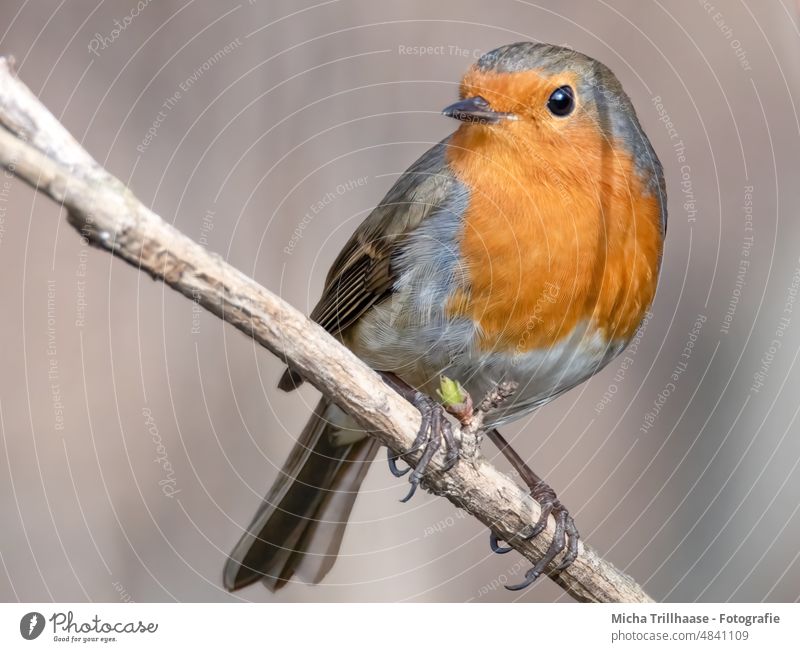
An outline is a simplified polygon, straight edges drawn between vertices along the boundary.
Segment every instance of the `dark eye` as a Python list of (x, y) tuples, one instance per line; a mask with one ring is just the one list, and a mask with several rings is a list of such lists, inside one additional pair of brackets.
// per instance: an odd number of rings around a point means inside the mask
[(573, 89), (569, 86), (562, 86), (555, 90), (551, 95), (547, 103), (548, 110), (555, 116), (562, 117), (569, 115), (573, 110), (575, 105)]

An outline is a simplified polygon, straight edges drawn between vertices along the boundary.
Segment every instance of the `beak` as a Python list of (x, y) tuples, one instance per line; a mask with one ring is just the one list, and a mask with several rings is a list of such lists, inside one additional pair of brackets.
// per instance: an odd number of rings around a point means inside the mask
[(451, 117), (463, 122), (469, 122), (481, 124), (495, 124), (505, 120), (516, 120), (517, 116), (512, 113), (508, 113), (493, 111), (487, 101), (482, 96), (476, 96), (461, 100), (448, 106), (442, 110), (442, 114), (448, 117)]

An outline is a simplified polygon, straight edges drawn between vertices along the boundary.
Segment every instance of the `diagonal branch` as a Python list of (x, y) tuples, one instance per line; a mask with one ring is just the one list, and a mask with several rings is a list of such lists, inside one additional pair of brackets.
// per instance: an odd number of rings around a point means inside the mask
[[(92, 245), (104, 249), (162, 281), (232, 325), (296, 368), (316, 387), (354, 417), (383, 444), (394, 450), (410, 450), (421, 421), (417, 410), (382, 382), (376, 373), (304, 315), (217, 256), (191, 240), (139, 202), (128, 188), (97, 164), (15, 75), (9, 60), (0, 57), (0, 165), (68, 209), (68, 220)], [(478, 455), (463, 459), (447, 474), (440, 473), (443, 456), (437, 455), (429, 467), (433, 472), (426, 476), (426, 488), (468, 512), (534, 563), (543, 555), (556, 528), (552, 516), (545, 532), (529, 542), (512, 536), (539, 518), (540, 508), (521, 488)], [(602, 558), (590, 547), (581, 543), (579, 557), (566, 571), (549, 576), (577, 600), (603, 602), (647, 602), (651, 600), (641, 587)], [(418, 461), (418, 452), (407, 456), (412, 466)]]

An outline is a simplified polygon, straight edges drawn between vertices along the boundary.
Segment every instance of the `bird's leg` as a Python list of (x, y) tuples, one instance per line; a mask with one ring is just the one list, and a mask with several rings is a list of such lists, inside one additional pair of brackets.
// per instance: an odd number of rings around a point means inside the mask
[[(560, 571), (566, 568), (576, 559), (578, 552), (579, 533), (569, 512), (557, 498), (555, 492), (535, 473), (528, 466), (495, 428), (487, 432), (489, 437), (517, 471), (531, 492), (531, 497), (541, 505), (541, 513), (537, 522), (530, 531), (521, 536), (525, 539), (531, 539), (546, 529), (548, 517), (552, 514), (555, 518), (556, 528), (552, 541), (545, 554), (526, 574), (524, 582), (506, 587), (511, 590), (524, 589), (535, 581), (544, 571), (554, 558), (566, 548), (567, 552), (562, 561), (555, 570)], [(493, 551), (501, 554), (508, 552), (511, 548), (501, 547), (497, 536), (492, 533), (490, 537), (490, 544)]]
[[(406, 502), (413, 496), (431, 460), (444, 440), (445, 448), (445, 458), (444, 471), (449, 470), (457, 462), (459, 454), (459, 446), (443, 408), (438, 402), (409, 385), (392, 373), (388, 372), (379, 372), (385, 382), (418, 409), (421, 415), (421, 426), (409, 452), (413, 452), (423, 448), (423, 453), (409, 480), (411, 487), (408, 493), (401, 501)], [(409, 469), (399, 470), (396, 463), (401, 454), (388, 450), (389, 471), (398, 478), (408, 473)]]

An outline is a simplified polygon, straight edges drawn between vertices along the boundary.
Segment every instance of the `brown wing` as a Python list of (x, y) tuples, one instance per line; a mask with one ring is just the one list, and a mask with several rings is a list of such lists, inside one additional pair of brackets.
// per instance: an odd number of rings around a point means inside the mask
[[(398, 246), (408, 234), (447, 200), (455, 181), (445, 159), (446, 139), (429, 150), (412, 165), (397, 181), (384, 198), (357, 229), (334, 262), (328, 274), (322, 297), (309, 317), (334, 335), (339, 336), (351, 326), (371, 307), (391, 293), (396, 279), (392, 263), (392, 257)], [(303, 382), (298, 373), (288, 368), (277, 386), (288, 392)]]

